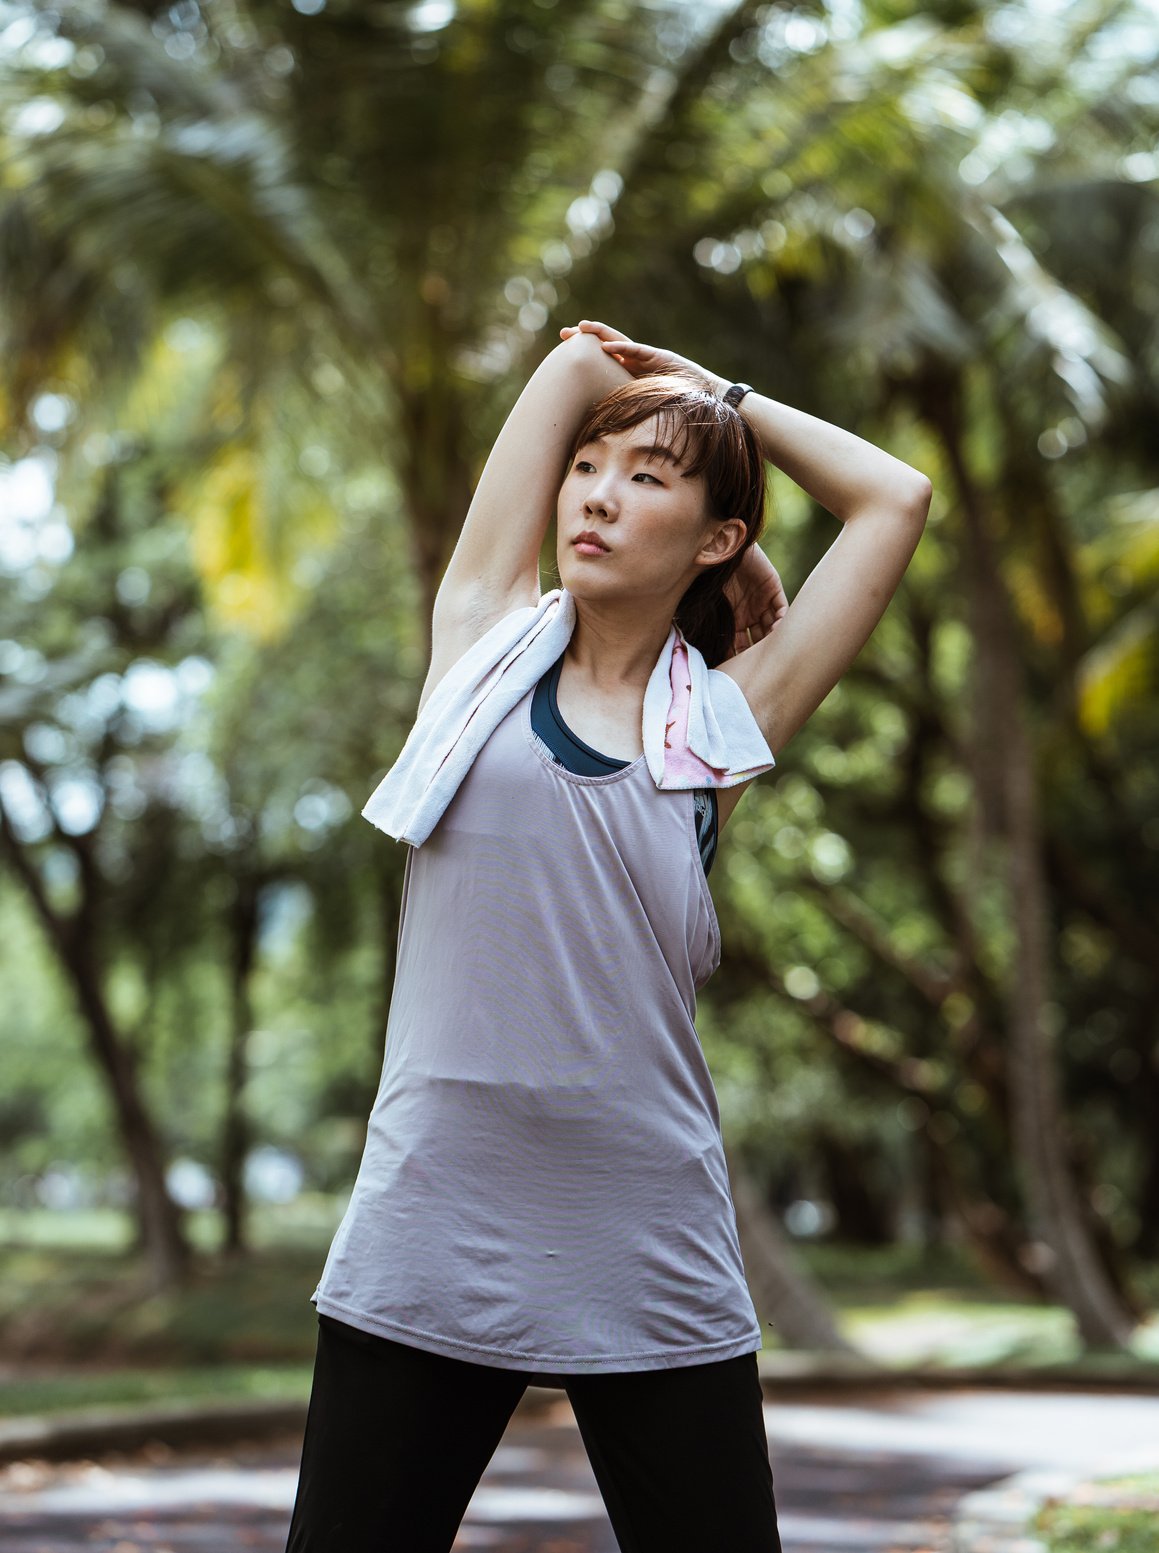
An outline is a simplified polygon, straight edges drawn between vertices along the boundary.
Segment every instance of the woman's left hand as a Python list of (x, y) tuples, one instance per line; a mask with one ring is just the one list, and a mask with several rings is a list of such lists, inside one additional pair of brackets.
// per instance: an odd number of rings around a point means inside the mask
[(696, 363), (671, 351), (631, 340), (628, 336), (610, 326), (597, 321), (581, 320), (577, 326), (566, 326), (560, 330), (561, 338), (565, 339), (578, 333), (590, 333), (598, 338), (605, 353), (610, 355), (635, 377), (658, 372), (682, 371), (700, 381), (709, 392), (719, 395), (728, 384), (725, 380), (707, 371)]
[(789, 604), (778, 571), (756, 543), (749, 547), (739, 568), (724, 586), (724, 594), (733, 608), (736, 632), (731, 656), (736, 656), (769, 634), (788, 610)]

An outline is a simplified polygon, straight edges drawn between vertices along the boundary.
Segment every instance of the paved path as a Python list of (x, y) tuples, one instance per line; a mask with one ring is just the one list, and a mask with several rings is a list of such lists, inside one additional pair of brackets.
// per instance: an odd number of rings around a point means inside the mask
[[(912, 1392), (835, 1395), (770, 1403), (766, 1413), (785, 1553), (939, 1553), (945, 1546), (949, 1515), (958, 1497), (972, 1489), (1026, 1467), (1080, 1468), (1110, 1463), (1144, 1439), (1159, 1439), (1159, 1398), (976, 1391)], [(0, 1547), (10, 1553), (237, 1553), (282, 1553), (296, 1484), (299, 1438), (274, 1443), (177, 1454), (159, 1448), (83, 1464), (16, 1463), (0, 1469)], [(563, 1399), (544, 1410), (517, 1414), (476, 1492), (455, 1549), (499, 1549), (504, 1553), (617, 1553), (569, 1405)]]

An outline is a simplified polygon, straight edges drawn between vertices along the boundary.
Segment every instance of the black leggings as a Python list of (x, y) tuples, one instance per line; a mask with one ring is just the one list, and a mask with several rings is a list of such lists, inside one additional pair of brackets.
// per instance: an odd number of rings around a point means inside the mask
[[(286, 1553), (448, 1553), (481, 1476), (525, 1388), (543, 1376), (444, 1357), (367, 1333), (319, 1313), (319, 1333), (299, 1479)], [(735, 1358), (664, 1370), (554, 1377), (565, 1388), (622, 1553), (781, 1553), (755, 1353)]]

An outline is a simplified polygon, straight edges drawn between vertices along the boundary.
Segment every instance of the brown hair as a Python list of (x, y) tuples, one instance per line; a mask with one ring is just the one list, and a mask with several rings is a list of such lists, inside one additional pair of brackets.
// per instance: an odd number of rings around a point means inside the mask
[(717, 522), (740, 517), (747, 527), (744, 543), (729, 560), (703, 570), (682, 596), (674, 618), (687, 640), (698, 648), (711, 668), (731, 654), (736, 621), (723, 587), (739, 567), (748, 548), (757, 541), (763, 528), (766, 494), (764, 461), (756, 435), (740, 414), (689, 375), (677, 370), (638, 377), (609, 393), (588, 411), (569, 449), (568, 468), (584, 444), (626, 430), (659, 415), (661, 442), (680, 458), (688, 475), (704, 475), (710, 517)]

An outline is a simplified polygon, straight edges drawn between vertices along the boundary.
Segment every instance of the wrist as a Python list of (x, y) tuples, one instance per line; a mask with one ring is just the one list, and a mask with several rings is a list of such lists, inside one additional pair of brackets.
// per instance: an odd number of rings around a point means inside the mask
[(752, 384), (737, 381), (729, 385), (721, 396), (724, 402), (730, 405), (739, 412), (746, 397), (753, 392)]

